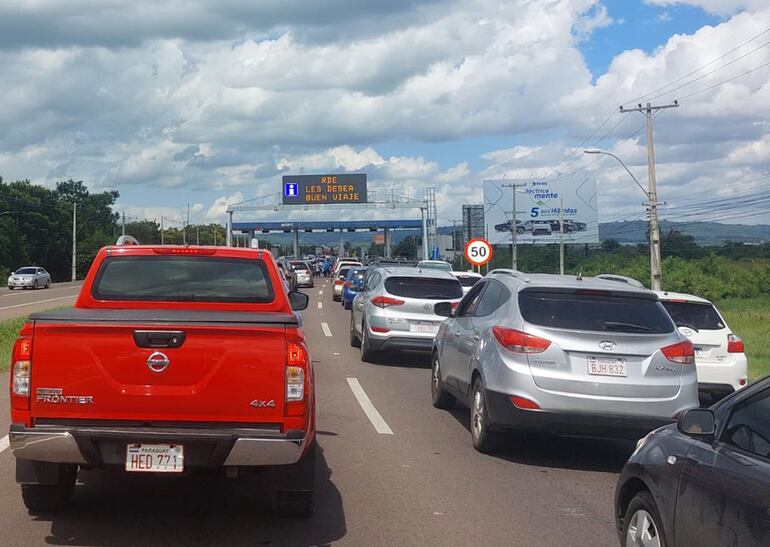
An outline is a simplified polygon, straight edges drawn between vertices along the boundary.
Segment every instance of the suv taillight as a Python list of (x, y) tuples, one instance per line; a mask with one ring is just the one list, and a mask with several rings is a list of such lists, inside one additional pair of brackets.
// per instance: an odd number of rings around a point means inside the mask
[(744, 344), (742, 339), (732, 334), (728, 334), (728, 344), (727, 349), (728, 353), (744, 353)]
[(398, 299), (390, 297), (384, 296), (378, 296), (371, 299), (371, 303), (375, 306), (382, 308), (386, 308), (392, 306), (400, 306), (406, 303), (405, 301)]
[(300, 416), (305, 414), (305, 404), (307, 367), (308, 353), (306, 348), (303, 344), (296, 342), (289, 342), (287, 345), (287, 361), (285, 381), (286, 414), (289, 416)]
[(670, 361), (678, 364), (689, 365), (695, 364), (694, 347), (691, 341), (683, 341), (663, 348), (660, 350), (666, 358)]
[(508, 350), (515, 353), (539, 353), (543, 352), (550, 346), (551, 342), (545, 339), (513, 329), (500, 326), (496, 326), (492, 329), (495, 337), (500, 344)]
[(31, 324), (25, 323), (12, 349), (10, 385), (12, 407), (19, 410), (26, 410), (30, 408), (31, 383), (32, 352), (33, 338), (32, 336), (33, 328)]

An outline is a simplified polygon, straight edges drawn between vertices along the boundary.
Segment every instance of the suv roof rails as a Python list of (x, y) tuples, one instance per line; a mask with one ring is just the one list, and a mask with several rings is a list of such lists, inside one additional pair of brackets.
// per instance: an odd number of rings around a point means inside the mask
[(638, 288), (645, 288), (643, 284), (637, 280), (629, 277), (615, 274), (600, 274), (595, 276), (596, 278), (604, 280), (624, 283)]
[(138, 240), (132, 236), (128, 235), (121, 235), (118, 239), (116, 243), (117, 246), (124, 246), (139, 245)]
[(488, 274), (497, 274), (508, 275), (516, 278), (526, 283), (530, 283), (530, 278), (525, 274), (517, 270), (509, 269), (498, 269), (491, 270)]

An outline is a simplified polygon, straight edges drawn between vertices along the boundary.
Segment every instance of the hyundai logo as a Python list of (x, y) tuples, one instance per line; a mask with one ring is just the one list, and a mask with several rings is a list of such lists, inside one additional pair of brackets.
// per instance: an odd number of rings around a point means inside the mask
[(609, 341), (600, 341), (598, 345), (602, 350), (607, 351), (611, 351), (615, 350), (617, 346), (615, 342)]
[(169, 358), (164, 354), (160, 352), (155, 352), (149, 356), (146, 362), (148, 366), (151, 371), (157, 373), (163, 373), (170, 363)]
[(423, 307), (424, 309), (429, 310), (433, 308), (433, 305), (429, 303), (427, 303), (423, 305)]

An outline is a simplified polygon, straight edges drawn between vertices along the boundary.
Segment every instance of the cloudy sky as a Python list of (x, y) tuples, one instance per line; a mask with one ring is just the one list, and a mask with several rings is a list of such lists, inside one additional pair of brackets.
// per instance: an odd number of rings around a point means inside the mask
[(666, 219), (711, 218), (728, 222), (769, 222), (761, 197), (770, 189), (770, 1), (761, 0), (305, 0), (0, 0), (0, 174), (6, 181), (25, 177), (46, 186), (67, 178), (82, 179), (94, 190), (119, 189), (121, 208), (136, 216), (179, 218), (189, 202), (195, 221), (224, 221), (225, 204), (277, 192), (282, 174), (333, 172), (367, 172), (371, 188), (397, 190), (430, 186), (438, 188), (440, 224), (460, 216), (460, 203), (481, 201), (481, 181), (490, 178), (554, 178), (583, 170), (598, 179), (601, 220), (641, 218), (641, 193), (612, 159), (581, 154), (584, 147), (601, 147), (622, 156), (644, 184), (647, 176), (643, 115), (617, 113), (618, 105), (680, 101), (680, 109), (663, 111), (655, 120), (659, 189)]

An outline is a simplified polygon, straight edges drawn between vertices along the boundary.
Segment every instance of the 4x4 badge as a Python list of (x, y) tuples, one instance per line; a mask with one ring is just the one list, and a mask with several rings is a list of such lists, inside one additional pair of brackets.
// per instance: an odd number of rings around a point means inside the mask
[(276, 404), (274, 400), (264, 401), (266, 400), (255, 400), (251, 401), (250, 406), (257, 408), (273, 408), (277, 405)]

